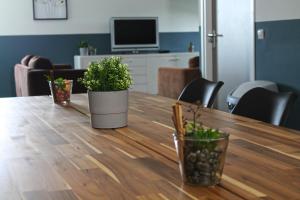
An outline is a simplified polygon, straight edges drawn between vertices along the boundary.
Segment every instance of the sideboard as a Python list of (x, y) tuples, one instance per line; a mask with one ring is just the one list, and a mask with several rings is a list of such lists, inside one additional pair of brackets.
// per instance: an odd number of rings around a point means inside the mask
[(158, 82), (157, 77), (159, 67), (172, 67), (185, 68), (188, 66), (188, 62), (190, 58), (200, 55), (198, 52), (193, 52), (191, 53), (173, 53), (151, 54), (131, 54), (109, 55), (82, 56), (75, 56), (74, 59), (75, 69), (86, 69), (90, 62), (98, 61), (106, 57), (114, 56), (118, 56), (122, 57), (124, 63), (128, 64), (129, 69), (131, 74), (133, 78), (134, 83), (130, 91), (135, 91), (144, 92), (152, 94), (157, 94), (158, 91), (157, 86)]

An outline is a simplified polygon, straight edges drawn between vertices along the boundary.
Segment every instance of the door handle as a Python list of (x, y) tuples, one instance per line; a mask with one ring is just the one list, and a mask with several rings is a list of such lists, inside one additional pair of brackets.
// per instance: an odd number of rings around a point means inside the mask
[(212, 33), (208, 33), (208, 35), (207, 35), (209, 39), (209, 42), (212, 43), (214, 49), (215, 48), (217, 47), (217, 37), (223, 37), (223, 34), (218, 34), (215, 29), (214, 31), (213, 29)]
[(208, 37), (212, 38), (213, 37), (223, 37), (223, 34), (211, 33), (210, 34), (209, 32)]

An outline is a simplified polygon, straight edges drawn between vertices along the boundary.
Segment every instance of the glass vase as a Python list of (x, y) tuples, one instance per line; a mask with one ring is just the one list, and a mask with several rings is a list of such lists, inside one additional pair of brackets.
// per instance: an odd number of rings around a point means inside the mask
[(55, 93), (52, 87), (52, 85), (51, 81), (49, 81), (49, 85), (50, 87), (51, 93), (54, 103), (62, 105), (67, 105), (70, 103), (71, 93), (72, 95), (73, 80), (64, 80), (64, 84), (56, 84), (54, 80)]
[(183, 182), (190, 185), (209, 186), (213, 186), (220, 183), (226, 156), (226, 151), (228, 146), (229, 138), (229, 134), (222, 133), (222, 136), (218, 139), (198, 139), (186, 137), (184, 138), (179, 138), (175, 132), (174, 137), (174, 141), (176, 149), (177, 154), (179, 158), (179, 166), (181, 175)]

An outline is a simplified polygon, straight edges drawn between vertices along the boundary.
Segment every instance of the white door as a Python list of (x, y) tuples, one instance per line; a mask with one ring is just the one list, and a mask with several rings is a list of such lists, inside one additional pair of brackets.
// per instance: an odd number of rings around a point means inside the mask
[(255, 68), (255, 55), (254, 44), (255, 40), (254, 29), (254, 0), (201, 0), (201, 6), (200, 10), (202, 18), (201, 20), (202, 36), (202, 64), (204, 75), (209, 79), (216, 81), (223, 81), (224, 85), (220, 91), (218, 96), (217, 105), (219, 109), (227, 111), (226, 98), (230, 91), (237, 87), (242, 83), (250, 80), (254, 80)]

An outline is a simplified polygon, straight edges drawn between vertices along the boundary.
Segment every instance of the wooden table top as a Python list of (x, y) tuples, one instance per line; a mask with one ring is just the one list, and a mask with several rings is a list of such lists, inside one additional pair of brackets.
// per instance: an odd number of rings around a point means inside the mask
[(134, 199), (143, 200), (152, 199), (156, 200), (190, 199), (217, 200), (226, 199), (230, 200), (239, 199), (300, 199), (300, 136), (299, 132), (273, 126), (253, 120), (214, 110), (204, 110), (201, 119), (206, 126), (214, 127), (231, 134), (223, 177), (221, 184), (215, 187), (206, 188), (183, 185), (181, 181), (172, 137), (171, 106), (175, 101), (170, 99), (138, 93), (130, 93), (129, 122), (128, 127), (114, 130), (100, 130), (92, 129), (89, 123), (87, 96), (82, 94), (72, 96), (72, 104), (68, 107), (55, 106), (49, 97), (0, 98), (0, 200), (53, 200)]

